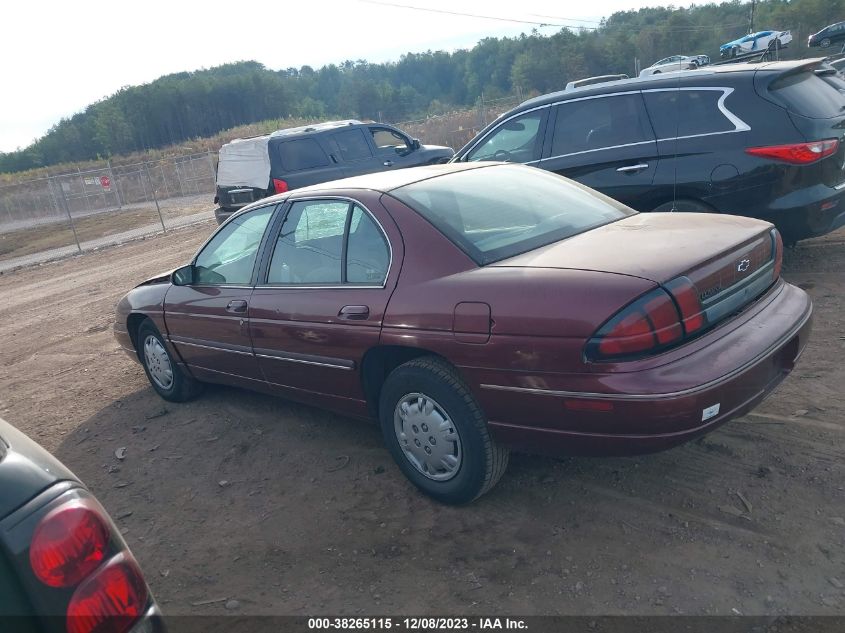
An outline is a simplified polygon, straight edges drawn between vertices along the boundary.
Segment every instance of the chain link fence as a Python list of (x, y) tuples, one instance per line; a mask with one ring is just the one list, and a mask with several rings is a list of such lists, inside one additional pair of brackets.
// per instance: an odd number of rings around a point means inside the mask
[[(41, 178), (0, 186), (0, 272), (22, 266), (45, 261), (212, 219), (217, 153), (210, 151), (119, 166), (106, 161), (101, 167), (46, 176)], [(489, 122), (518, 103), (521, 95), (492, 100), (480, 98), (475, 108), (394, 124), (426, 143), (460, 148)]]

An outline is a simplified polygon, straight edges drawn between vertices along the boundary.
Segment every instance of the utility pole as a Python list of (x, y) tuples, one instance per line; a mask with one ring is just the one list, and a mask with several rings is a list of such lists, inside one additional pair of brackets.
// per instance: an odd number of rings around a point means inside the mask
[(749, 30), (749, 34), (754, 33), (754, 19), (756, 4), (756, 0), (752, 0), (751, 5), (750, 21)]

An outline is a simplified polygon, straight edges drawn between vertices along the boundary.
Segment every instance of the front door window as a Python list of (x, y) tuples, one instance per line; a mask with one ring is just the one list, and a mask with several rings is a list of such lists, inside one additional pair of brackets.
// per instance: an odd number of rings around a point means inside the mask
[(250, 285), (255, 261), (260, 243), (274, 209), (272, 206), (257, 209), (237, 216), (224, 225), (202, 250), (195, 260), (195, 285)]

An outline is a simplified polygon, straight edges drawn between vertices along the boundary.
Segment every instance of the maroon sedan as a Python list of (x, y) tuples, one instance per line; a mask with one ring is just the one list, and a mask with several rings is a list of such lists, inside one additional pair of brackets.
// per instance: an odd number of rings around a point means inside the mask
[(223, 223), (188, 265), (139, 285), (118, 303), (115, 331), (120, 344), (143, 365), (154, 389), (166, 400), (183, 401), (196, 395), (204, 383), (224, 383), (276, 394), (353, 416), (379, 419), (388, 449), (408, 478), (423, 491), (446, 503), (468, 502), (492, 488), (507, 466), (509, 447), (532, 452), (607, 455), (654, 451), (682, 443), (752, 409), (790, 372), (807, 343), (813, 306), (804, 292), (780, 279), (782, 244), (777, 231), (767, 222), (741, 217), (683, 213), (638, 213), (577, 183), (536, 168), (512, 165), (476, 163), (432, 166), (375, 174), (302, 189), (263, 200)]

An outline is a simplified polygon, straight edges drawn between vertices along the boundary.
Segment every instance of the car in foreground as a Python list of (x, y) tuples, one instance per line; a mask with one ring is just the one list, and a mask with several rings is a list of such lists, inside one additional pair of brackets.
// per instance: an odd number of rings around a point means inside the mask
[(808, 47), (818, 47), (825, 49), (829, 47), (833, 44), (845, 43), (845, 21), (832, 24), (827, 26), (816, 33), (810, 35), (808, 39)]
[(187, 266), (144, 282), (119, 300), (114, 328), (119, 345), (142, 364), (155, 391), (166, 400), (181, 401), (196, 396), (205, 382), (240, 386), (324, 407), (346, 415), (379, 420), (386, 444), (403, 473), (422, 490), (445, 503), (465, 503), (490, 490), (505, 470), (509, 447), (532, 452), (610, 455), (656, 451), (687, 441), (753, 408), (790, 372), (807, 343), (812, 307), (806, 293), (780, 279), (782, 243), (770, 223), (741, 217), (677, 213), (640, 214), (577, 183), (545, 171), (519, 165), (480, 163), (423, 167), (350, 179), (276, 196), (242, 211), (219, 228)]
[(845, 145), (842, 141), (845, 113), (840, 78), (820, 59), (711, 66), (694, 71), (612, 81), (535, 97), (502, 115), (456, 153), (453, 162), (496, 160), (528, 164), (572, 178), (640, 211), (689, 211), (746, 215), (770, 221), (777, 226), (787, 243), (825, 234), (845, 224)]
[(758, 52), (762, 52), (784, 48), (792, 41), (792, 36), (791, 31), (764, 30), (749, 34), (720, 46), (720, 56), (723, 58), (733, 58), (750, 53)]
[(234, 140), (223, 145), (220, 150), (216, 176), (215, 217), (219, 225), (235, 211), (261, 198), (317, 183), (374, 172), (429, 164), (444, 163), (454, 154), (452, 148), (423, 144), (397, 128), (386, 124), (344, 120), (284, 129), (266, 135)]
[(11, 631), (26, 633), (157, 633), (165, 629), (157, 606), (138, 566), (117, 528), (103, 508), (79, 480), (54, 457), (4, 420), (0, 419), (0, 620)]
[(705, 55), (687, 56), (679, 55), (675, 55), (660, 60), (648, 67), (642, 70), (638, 75), (641, 77), (668, 72), (673, 72), (681, 70), (689, 70), (696, 69), (704, 65), (709, 64), (709, 57)]

